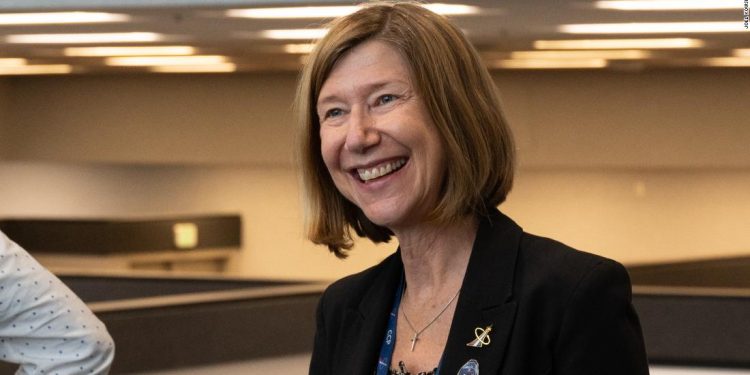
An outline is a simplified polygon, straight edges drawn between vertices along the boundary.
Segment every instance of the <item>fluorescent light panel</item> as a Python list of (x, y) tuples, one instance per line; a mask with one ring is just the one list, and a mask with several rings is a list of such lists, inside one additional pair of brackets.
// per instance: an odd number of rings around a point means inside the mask
[[(225, 14), (230, 17), (234, 17), (260, 19), (287, 19), (310, 18), (330, 18), (344, 16), (355, 12), (362, 8), (359, 6), (306, 6), (302, 7), (279, 7), (263, 8), (233, 9), (227, 10)], [(434, 3), (432, 4), (423, 4), (424, 7), (436, 13), (446, 15), (462, 15), (475, 14), (481, 12), (478, 7), (460, 4), (452, 4)]]
[(496, 68), (523, 69), (569, 69), (592, 68), (603, 68), (607, 66), (607, 61), (603, 59), (581, 59), (559, 60), (532, 60), (520, 59), (518, 60), (512, 59), (510, 60), (499, 60), (492, 63), (492, 66)]
[(58, 34), (24, 34), (8, 35), (4, 37), (5, 42), (13, 44), (77, 44), (100, 43), (127, 43), (150, 42), (156, 42), (162, 40), (163, 36), (160, 34), (148, 32), (127, 32), (125, 33), (80, 33)]
[(72, 72), (72, 66), (63, 64), (55, 64), (43, 65), (38, 65), (9, 66), (0, 66), (0, 75), (32, 75), (55, 74), (67, 74)]
[(259, 19), (285, 19), (308, 18), (323, 18), (344, 16), (355, 12), (360, 7), (354, 6), (310, 6), (306, 7), (285, 7), (263, 8), (239, 9), (231, 9), (226, 11), (226, 16), (231, 17)]
[(716, 58), (707, 58), (701, 60), (702, 65), (708, 66), (721, 67), (750, 67), (750, 58), (744, 57), (718, 57)]
[(270, 30), (265, 30), (260, 32), (260, 35), (265, 38), (284, 40), (310, 40), (322, 38), (327, 33), (328, 29), (274, 29)]
[(479, 7), (460, 4), (452, 4), (434, 3), (432, 4), (424, 4), (423, 7), (435, 13), (443, 15), (466, 15), (477, 14), (481, 12)]
[(315, 45), (310, 43), (305, 43), (303, 44), (286, 44), (283, 46), (284, 52), (294, 54), (306, 54), (312, 52)]
[(130, 20), (130, 16), (122, 14), (118, 14), (98, 12), (47, 12), (45, 13), (10, 13), (0, 14), (0, 25), (26, 25), (49, 24), (68, 24), (91, 23), (101, 23), (126, 22)]
[(11, 67), (22, 66), (27, 64), (27, 60), (22, 58), (0, 58), (0, 68), (5, 67)]
[(535, 49), (662, 49), (685, 48), (700, 48), (704, 46), (705, 42), (699, 39), (683, 38), (653, 38), (649, 39), (582, 39), (560, 40), (536, 40), (533, 45)]
[(222, 63), (224, 64), (201, 65), (179, 65), (157, 66), (151, 66), (148, 71), (160, 73), (227, 73), (236, 71), (236, 65), (232, 63)]
[(612, 60), (635, 59), (642, 59), (649, 58), (651, 54), (647, 51), (637, 50), (604, 50), (564, 51), (554, 51), (516, 51), (511, 53), (511, 59), (557, 59), (605, 59)]
[(573, 24), (561, 25), (557, 28), (559, 32), (573, 34), (630, 34), (653, 33), (710, 33), (733, 32), (746, 32), (740, 21), (735, 22), (674, 22), (652, 23), (611, 23), (589, 24)]
[(606, 9), (632, 11), (680, 10), (712, 10), (735, 9), (740, 9), (740, 1), (734, 0), (615, 0), (611, 1), (596, 1), (593, 7), (601, 9)]
[(226, 63), (227, 59), (225, 56), (215, 55), (194, 55), (192, 56), (138, 56), (116, 57), (110, 57), (105, 60), (105, 64), (111, 66), (151, 66), (174, 65), (204, 65), (221, 64)]
[(70, 47), (63, 50), (64, 56), (79, 57), (95, 57), (118, 56), (168, 56), (193, 55), (196, 51), (194, 47), (186, 46), (135, 46), (131, 47)]

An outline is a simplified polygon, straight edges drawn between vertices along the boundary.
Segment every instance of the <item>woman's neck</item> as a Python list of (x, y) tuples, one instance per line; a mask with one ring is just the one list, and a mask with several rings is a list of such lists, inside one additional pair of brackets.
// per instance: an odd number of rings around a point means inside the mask
[(408, 230), (394, 231), (399, 242), (409, 296), (412, 301), (427, 301), (446, 294), (453, 294), (460, 288), (466, 269), (478, 226), (478, 220), (473, 216), (468, 216), (457, 222), (442, 226), (430, 225), (423, 225)]

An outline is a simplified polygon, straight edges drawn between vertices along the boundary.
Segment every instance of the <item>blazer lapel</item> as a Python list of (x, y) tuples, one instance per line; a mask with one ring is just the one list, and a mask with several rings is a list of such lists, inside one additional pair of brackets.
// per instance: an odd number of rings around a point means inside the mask
[(382, 341), (386, 332), (387, 324), (393, 301), (394, 295), (401, 279), (403, 271), (399, 250), (387, 259), (387, 266), (370, 288), (364, 294), (357, 308), (352, 308), (347, 311), (345, 318), (347, 327), (344, 333), (343, 342), (339, 350), (348, 354), (337, 356), (341, 360), (337, 367), (341, 370), (334, 373), (347, 374), (371, 374), (375, 371)]
[[(472, 359), (477, 361), (482, 375), (498, 374), (502, 364), (506, 346), (511, 334), (516, 311), (516, 303), (513, 299), (513, 284), (516, 259), (522, 233), (521, 228), (506, 216), (495, 209), (480, 225), (470, 258), (445, 350), (440, 371), (441, 375), (450, 375), (457, 374), (462, 366)], [(470, 341), (477, 339), (477, 334), (491, 326), (489, 344), (478, 347), (466, 346)]]

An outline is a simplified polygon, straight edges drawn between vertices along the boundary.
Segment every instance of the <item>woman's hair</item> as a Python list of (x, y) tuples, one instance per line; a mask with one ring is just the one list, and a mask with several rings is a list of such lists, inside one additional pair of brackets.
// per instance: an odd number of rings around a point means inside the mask
[(494, 83), (476, 51), (458, 28), (445, 18), (411, 2), (369, 3), (357, 12), (333, 21), (326, 36), (319, 41), (309, 57), (300, 77), (295, 104), (299, 125), (299, 155), (306, 205), (305, 216), (309, 239), (316, 244), (325, 244), (336, 256), (344, 258), (353, 245), (351, 230), (376, 242), (387, 242), (393, 234), (389, 229), (372, 223), (357, 206), (346, 199), (337, 189), (325, 165), (321, 154), (320, 125), (316, 107), (320, 90), (338, 60), (354, 47), (366, 41), (377, 40), (388, 44), (402, 55), (410, 69), (412, 83), (427, 109), (442, 141), (446, 163), (439, 199), (428, 219), (441, 224), (448, 224), (469, 214), (481, 215), (504, 201), (513, 183), (515, 156), (512, 134), (503, 116)]

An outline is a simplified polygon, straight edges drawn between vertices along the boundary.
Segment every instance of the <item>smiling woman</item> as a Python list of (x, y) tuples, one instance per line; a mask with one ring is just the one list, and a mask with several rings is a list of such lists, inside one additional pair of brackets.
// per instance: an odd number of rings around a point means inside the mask
[(444, 164), (441, 140), (421, 98), (416, 93), (411, 82), (409, 69), (402, 56), (386, 43), (375, 40), (356, 46), (337, 63), (321, 89), (317, 113), (321, 120), (320, 131), (322, 155), (327, 168), (338, 190), (351, 202), (359, 208), (370, 221), (398, 233), (407, 227), (425, 222), (430, 208), (435, 206), (438, 199)]
[(377, 266), (334, 283), (325, 292), (318, 305), (315, 345), (310, 367), (310, 374), (474, 374), (559, 374), (648, 374), (648, 369), (639, 322), (631, 304), (629, 275), (619, 263), (569, 248), (557, 242), (528, 234), (495, 208), (504, 201), (512, 185), (515, 159), (512, 135), (503, 117), (493, 80), (462, 33), (446, 19), (414, 3), (375, 3), (333, 22), (329, 32), (314, 48), (300, 80), (296, 104), (300, 120), (300, 154), (308, 206), (309, 238), (343, 258), (352, 246), (353, 233), (379, 243), (397, 237), (399, 250)]
[[(513, 140), (502, 114), (494, 84), (479, 56), (460, 31), (444, 18), (417, 6), (420, 12), (426, 12), (430, 17), (418, 18), (404, 13), (402, 6), (410, 7), (414, 5), (400, 4), (394, 12), (390, 6), (369, 6), (367, 12), (358, 12), (339, 20), (313, 52), (300, 80), (296, 102), (301, 130), (300, 156), (308, 198), (309, 212), (316, 212), (310, 218), (310, 238), (317, 243), (325, 243), (337, 256), (343, 256), (352, 243), (344, 222), (348, 222), (358, 235), (363, 235), (376, 242), (388, 241), (393, 233), (388, 227), (375, 225), (354, 205), (337, 192), (334, 182), (327, 174), (320, 174), (327, 166), (321, 153), (321, 136), (329, 116), (341, 116), (346, 108), (331, 105), (330, 101), (338, 99), (335, 82), (328, 82), (334, 69), (342, 76), (346, 67), (333, 67), (350, 50), (372, 39), (380, 42), (379, 51), (388, 51), (389, 64), (378, 62), (380, 71), (398, 68), (398, 73), (389, 74), (390, 83), (376, 76), (366, 78), (364, 72), (355, 72), (360, 86), (370, 85), (369, 89), (387, 96), (368, 99), (400, 102), (408, 101), (409, 105), (423, 108), (421, 115), (435, 127), (446, 155), (445, 174), (452, 177), (441, 180), (441, 197), (430, 210), (429, 217), (437, 222), (451, 222), (470, 212), (486, 213), (488, 209), (503, 202), (512, 185), (515, 163)], [(372, 50), (368, 56), (351, 57), (349, 65), (375, 63)], [(377, 116), (391, 105), (377, 107), (371, 114)], [(325, 83), (331, 91), (328, 96), (322, 90)], [(373, 65), (367, 69), (379, 69)]]

